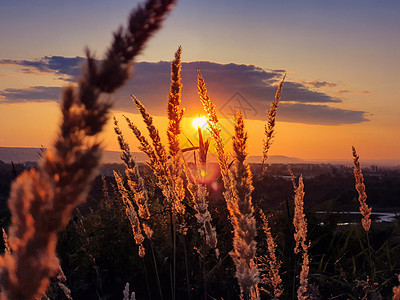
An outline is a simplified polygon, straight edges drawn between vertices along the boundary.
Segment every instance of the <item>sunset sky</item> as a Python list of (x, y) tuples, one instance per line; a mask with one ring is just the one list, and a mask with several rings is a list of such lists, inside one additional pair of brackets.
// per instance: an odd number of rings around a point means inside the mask
[[(216, 103), (227, 143), (232, 132), (232, 112), (237, 108), (243, 109), (249, 136), (249, 151), (251, 155), (262, 155), (263, 128), (268, 108), (274, 96), (277, 84), (286, 72), (287, 76), (277, 117), (277, 133), (270, 154), (312, 159), (351, 159), (351, 146), (355, 145), (362, 159), (400, 159), (400, 1), (394, 0), (283, 1), (239, 0), (202, 1), (180, 0), (163, 27), (150, 41), (143, 54), (138, 57), (134, 77), (110, 99), (115, 102), (113, 114), (123, 123), (123, 113), (141, 125), (141, 121), (130, 99), (130, 94), (135, 94), (155, 117), (156, 123), (164, 136), (166, 121), (166, 102), (169, 88), (170, 62), (179, 45), (183, 46), (183, 91), (182, 106), (186, 108), (183, 132), (190, 139), (195, 139), (196, 131), (191, 125), (193, 118), (203, 115), (196, 89), (196, 69), (200, 68), (212, 100)], [(115, 29), (125, 23), (130, 11), (139, 2), (126, 0), (68, 1), (0, 1), (0, 35), (2, 39), (0, 50), (0, 146), (19, 147), (51, 146), (59, 121), (58, 104), (62, 87), (71, 83), (80, 73), (79, 64), (83, 63), (84, 47), (88, 46), (101, 59)], [(110, 122), (103, 137), (106, 150), (118, 150), (118, 145)], [(121, 126), (136, 152), (135, 144), (126, 126)]]

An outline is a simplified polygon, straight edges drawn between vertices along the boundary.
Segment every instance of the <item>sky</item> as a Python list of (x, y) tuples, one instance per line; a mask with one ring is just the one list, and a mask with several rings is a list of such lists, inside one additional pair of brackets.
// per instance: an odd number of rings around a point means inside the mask
[[(400, 160), (400, 93), (399, 89), (400, 49), (400, 2), (393, 0), (372, 1), (368, 0), (334, 1), (290, 0), (286, 1), (236, 0), (202, 1), (180, 0), (160, 31), (151, 39), (143, 53), (138, 57), (133, 78), (111, 97), (115, 107), (112, 113), (117, 117), (133, 151), (137, 151), (137, 145), (124, 123), (123, 114), (141, 126), (141, 121), (130, 98), (131, 93), (139, 98), (153, 115), (163, 137), (166, 127), (166, 102), (169, 88), (170, 62), (179, 45), (183, 46), (182, 67), (183, 87), (182, 106), (186, 108), (182, 141), (183, 146), (196, 139), (196, 131), (191, 125), (193, 118), (204, 115), (196, 90), (196, 69), (200, 68), (212, 100), (216, 104), (228, 150), (233, 129), (232, 112), (239, 107), (243, 110), (249, 137), (248, 148), (250, 155), (262, 155), (262, 139), (267, 110), (275, 94), (276, 88), (283, 75), (287, 74), (277, 115), (276, 135), (270, 154), (309, 159), (351, 159), (351, 145), (355, 146), (362, 159), (375, 160)], [(58, 107), (62, 87), (76, 80), (84, 59), (84, 47), (88, 46), (101, 59), (112, 37), (112, 32), (125, 23), (130, 11), (139, 1), (82, 0), (78, 1), (0, 1), (0, 36), (2, 40), (0, 51), (0, 146), (15, 147), (49, 147), (54, 139), (60, 119)], [(117, 150), (118, 146), (110, 121), (102, 137), (106, 150)]]

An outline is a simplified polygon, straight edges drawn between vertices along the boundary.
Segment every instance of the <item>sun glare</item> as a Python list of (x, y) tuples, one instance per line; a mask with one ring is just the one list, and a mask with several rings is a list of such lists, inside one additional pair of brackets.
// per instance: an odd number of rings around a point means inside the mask
[(204, 116), (200, 116), (202, 117), (198, 117), (194, 119), (193, 118), (192, 125), (196, 130), (199, 126), (201, 129), (205, 129), (207, 126), (207, 118)]

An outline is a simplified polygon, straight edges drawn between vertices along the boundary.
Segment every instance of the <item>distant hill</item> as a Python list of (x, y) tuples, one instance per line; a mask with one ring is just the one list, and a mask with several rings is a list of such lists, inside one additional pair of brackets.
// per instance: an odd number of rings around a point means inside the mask
[[(7, 147), (0, 147), (0, 160), (6, 163), (10, 163), (11, 161), (16, 162), (24, 163), (25, 162), (36, 162), (39, 158), (40, 148)], [(299, 158), (278, 155), (269, 157), (268, 163), (282, 163), (286, 164), (293, 163), (291, 164), (300, 163), (305, 163), (307, 162)], [(121, 163), (120, 152), (116, 151), (109, 151), (105, 150), (103, 154), (103, 158), (102, 159), (103, 163)], [(137, 162), (144, 162), (147, 160), (147, 156), (141, 152), (133, 152), (133, 156)], [(251, 163), (261, 163), (263, 157), (259, 156), (250, 156), (248, 160), (250, 164)], [(216, 154), (208, 154), (208, 162), (217, 162)], [(193, 157), (191, 153), (185, 153), (185, 157), (189, 159)]]
[[(0, 160), (6, 163), (10, 163), (12, 161), (18, 163), (31, 162), (36, 162), (39, 158), (40, 148), (32, 148), (26, 147), (28, 148), (18, 147), (0, 147)], [(103, 163), (121, 163), (120, 152), (116, 151), (103, 151)], [(135, 159), (139, 162), (144, 162), (146, 159), (146, 154), (139, 152), (133, 153)]]
[[(40, 148), (6, 147), (0, 147), (0, 160), (6, 163), (10, 163), (12, 161), (17, 163), (34, 162), (39, 159)], [(300, 158), (277, 155), (273, 155), (268, 158), (268, 164), (323, 164), (352, 165), (351, 157), (347, 160), (330, 159), (322, 160), (305, 160)], [(376, 165), (379, 166), (400, 166), (400, 160), (361, 160), (362, 166)], [(105, 150), (103, 154), (103, 163), (121, 163), (120, 152), (116, 151), (109, 151)], [(133, 155), (137, 162), (144, 162), (147, 160), (147, 156), (141, 152), (134, 152)], [(263, 157), (259, 156), (251, 156), (247, 159), (249, 163), (261, 163)], [(216, 154), (208, 154), (208, 162), (217, 162)], [(183, 154), (187, 159), (191, 160), (193, 156), (192, 152)]]
[(40, 148), (33, 148), (11, 147), (0, 147), (0, 160), (6, 163), (10, 163), (11, 161), (15, 163), (23, 163), (28, 161), (33, 162), (38, 160), (39, 158)]
[[(267, 163), (270, 164), (297, 164), (306, 163), (306, 161), (302, 159), (294, 157), (291, 157), (279, 155), (273, 155), (269, 157)], [(250, 163), (261, 163), (262, 161), (262, 156), (249, 156), (248, 161)]]

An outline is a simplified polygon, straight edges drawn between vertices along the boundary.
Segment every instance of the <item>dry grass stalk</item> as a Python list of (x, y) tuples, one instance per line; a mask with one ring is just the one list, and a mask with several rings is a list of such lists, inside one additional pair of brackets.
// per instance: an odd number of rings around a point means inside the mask
[(236, 277), (240, 286), (242, 294), (247, 298), (256, 299), (260, 296), (257, 285), (259, 281), (259, 273), (255, 262), (256, 246), (256, 224), (254, 216), (254, 211), (251, 199), (251, 195), (253, 188), (251, 171), (246, 161), (247, 155), (246, 149), (247, 135), (244, 129), (244, 124), (242, 116), (239, 111), (235, 116), (235, 135), (233, 139), (233, 147), (235, 159), (234, 168), (232, 172), (229, 170), (228, 157), (224, 150), (224, 146), (215, 106), (211, 101), (208, 95), (204, 80), (201, 75), (200, 71), (198, 71), (198, 93), (204, 108), (208, 115), (208, 128), (214, 143), (225, 189), (224, 196), (234, 230), (234, 238), (233, 243), (234, 249), (231, 255), (235, 263), (236, 269)]
[(184, 170), (187, 180), (187, 188), (191, 196), (192, 203), (194, 208), (197, 212), (195, 216), (200, 227), (199, 232), (206, 239), (206, 243), (210, 248), (215, 249), (218, 257), (219, 253), (217, 247), (217, 236), (215, 227), (211, 224), (212, 218), (208, 208), (208, 201), (207, 199), (209, 194), (205, 182), (204, 178), (207, 171), (206, 169), (207, 161), (207, 154), (209, 146), (209, 140), (204, 141), (201, 128), (198, 126), (199, 142), (199, 146), (193, 149), (198, 149), (199, 159), (199, 165), (195, 158), (195, 169), (193, 173), (184, 161)]
[[(149, 142), (143, 135), (136, 125), (131, 122), (129, 118), (125, 117), (128, 124), (134, 134), (138, 140), (140, 144), (139, 149), (142, 151), (148, 156), (149, 160), (147, 163), (153, 171), (154, 175), (155, 175), (157, 180), (157, 184), (162, 190), (165, 197), (170, 202), (171, 196), (169, 190), (169, 170), (167, 165), (166, 154), (165, 150), (162, 145), (158, 135), (158, 131), (153, 125), (151, 128), (154, 136), (154, 130), (157, 130), (156, 134), (158, 137), (159, 143), (158, 147), (163, 150), (162, 151), (164, 159), (160, 159), (159, 156), (154, 147), (154, 143), (158, 142), (154, 139), (152, 139), (153, 143), (153, 147)], [(144, 109), (143, 111), (146, 111), (146, 118), (152, 118), (147, 112), (142, 104), (133, 96), (132, 97), (137, 100)]]
[(102, 188), (103, 198), (102, 200), (106, 202), (109, 202), (110, 199), (108, 191), (107, 182), (104, 175), (102, 177), (101, 175), (102, 183)]
[(306, 243), (307, 235), (307, 220), (304, 213), (304, 185), (302, 176), (300, 176), (298, 185), (297, 187), (295, 181), (293, 181), (295, 192), (295, 196), (294, 201), (295, 207), (293, 223), (295, 228), (294, 238), (296, 243), (294, 250), (294, 253), (297, 254), (302, 250), (302, 266), (300, 274), (300, 285), (297, 291), (297, 295), (299, 300), (307, 299), (306, 293), (307, 293), (308, 280), (309, 266), (309, 260), (308, 249), (311, 245)]
[(131, 122), (129, 118), (125, 117), (126, 120), (128, 125), (140, 143), (139, 148), (142, 151), (148, 156), (149, 160), (147, 163), (149, 166), (153, 171), (157, 179), (161, 181), (160, 185), (161, 184), (165, 182), (166, 182), (165, 169), (163, 169), (162, 165), (161, 167), (159, 161), (153, 148), (146, 138), (143, 136), (141, 132), (136, 125)]
[(239, 110), (235, 115), (235, 134), (233, 138), (233, 142), (234, 162), (231, 174), (233, 185), (233, 190), (235, 202), (232, 206), (235, 210), (230, 210), (230, 214), (234, 229), (234, 238), (233, 242), (234, 250), (231, 254), (236, 266), (236, 274), (243, 293), (253, 295), (258, 295), (258, 289), (257, 285), (259, 281), (259, 274), (257, 266), (255, 262), (256, 250), (256, 242), (255, 240), (257, 233), (251, 194), (254, 188), (252, 182), (252, 176), (249, 165), (246, 161), (248, 154), (246, 150), (248, 137), (244, 127), (244, 121), (241, 113)]
[(276, 254), (276, 248), (277, 246), (272, 235), (268, 220), (264, 213), (261, 210), (260, 212), (263, 223), (263, 230), (266, 236), (267, 246), (267, 254), (260, 257), (261, 262), (262, 266), (266, 269), (266, 274), (263, 274), (261, 277), (260, 283), (272, 287), (272, 291), (266, 290), (262, 288), (262, 290), (270, 295), (276, 299), (280, 297), (283, 293), (282, 280), (279, 274), (279, 270), (282, 263), (277, 259)]
[(2, 231), (4, 243), (5, 249), (5, 253), (9, 253), (11, 252), (11, 248), (10, 248), (8, 236), (4, 228), (2, 228)]
[(138, 208), (138, 213), (140, 218), (146, 220), (150, 218), (150, 213), (148, 207), (148, 195), (145, 186), (143, 178), (140, 176), (138, 168), (136, 164), (130, 151), (130, 147), (125, 140), (121, 130), (118, 125), (118, 121), (114, 118), (114, 130), (117, 135), (120, 148), (122, 152), (121, 158), (124, 163), (125, 167), (125, 173), (127, 177), (128, 181), (128, 185), (133, 195), (133, 199), (135, 203)]
[(354, 167), (353, 170), (354, 175), (356, 184), (355, 185), (357, 191), (359, 196), (358, 198), (360, 205), (360, 211), (363, 217), (362, 221), (362, 225), (365, 231), (369, 231), (371, 224), (371, 219), (370, 219), (372, 208), (369, 208), (366, 202), (367, 196), (365, 191), (365, 187), (364, 180), (362, 172), (359, 161), (359, 157), (356, 151), (355, 147), (352, 147)]
[(152, 147), (149, 143), (143, 136), (138, 128), (127, 119), (129, 125), (141, 144), (140, 149), (148, 155), (150, 160), (149, 164), (153, 170), (158, 182), (159, 187), (161, 188), (166, 199), (170, 207), (172, 208), (174, 215), (183, 215), (185, 211), (185, 208), (182, 202), (184, 196), (183, 181), (181, 185), (177, 185), (174, 180), (169, 167), (167, 154), (161, 140), (159, 133), (153, 123), (153, 119), (145, 107), (137, 98), (132, 95), (132, 99), (136, 105), (140, 112), (148, 130), (150, 138), (152, 142)]
[[(131, 96), (140, 113), (147, 128), (149, 135), (152, 144), (144, 137), (138, 127), (127, 118), (128, 125), (131, 129), (140, 143), (139, 149), (146, 153), (149, 158), (148, 163), (157, 179), (157, 185), (161, 188), (169, 206), (170, 206), (175, 216), (182, 216), (185, 212), (185, 208), (183, 201), (185, 194), (185, 190), (182, 177), (183, 163), (179, 139), (179, 135), (181, 132), (181, 121), (183, 116), (184, 110), (179, 107), (181, 103), (181, 89), (182, 87), (180, 74), (181, 68), (181, 59), (182, 49), (179, 47), (171, 64), (171, 82), (170, 93), (168, 97), (168, 112), (169, 124), (167, 130), (169, 157), (163, 145), (158, 131), (153, 123), (153, 119), (145, 107), (135, 96)], [(168, 161), (170, 156), (171, 162)], [(182, 231), (185, 232), (185, 227)]]
[(129, 283), (126, 283), (125, 287), (123, 291), (123, 300), (136, 300), (135, 293), (136, 292), (132, 292), (131, 295), (129, 295), (130, 291)]
[[(297, 292), (297, 296), (299, 300), (304, 300), (309, 298), (306, 294), (308, 290), (308, 284), (309, 264), (309, 258), (308, 251), (304, 250), (302, 256), (302, 260), (303, 258), (302, 265), (300, 275), (300, 285), (298, 288)], [(309, 247), (309, 246), (310, 245), (306, 246)]]
[[(87, 63), (77, 88), (71, 86), (64, 89), (61, 104), (62, 120), (58, 137), (54, 145), (55, 151), (48, 150), (41, 160), (38, 170), (27, 171), (20, 175), (12, 185), (9, 204), (12, 215), (12, 222), (9, 233), (12, 252), (4, 255), (0, 260), (1, 274), (0, 279), (3, 298), (14, 299), (33, 299), (43, 294), (49, 283), (49, 278), (55, 275), (59, 265), (55, 250), (57, 241), (57, 232), (63, 229), (68, 222), (73, 208), (85, 200), (100, 160), (101, 147), (96, 138), (107, 121), (110, 104), (98, 100), (102, 93), (110, 94), (128, 79), (133, 59), (143, 48), (145, 43), (154, 31), (160, 27), (163, 20), (175, 1), (148, 0), (144, 6), (140, 6), (132, 12), (126, 29), (122, 28), (114, 34), (114, 39), (100, 66), (87, 49)], [(26, 270), (36, 270), (32, 274)]]
[(117, 184), (117, 187), (124, 205), (126, 215), (130, 223), (133, 235), (136, 243), (139, 247), (139, 256), (144, 258), (145, 252), (145, 248), (143, 247), (144, 237), (142, 233), (140, 220), (139, 219), (135, 209), (132, 204), (128, 192), (124, 186), (123, 181), (121, 177), (118, 173), (114, 171), (114, 177)]
[(57, 283), (63, 292), (66, 299), (71, 300), (73, 299), (71, 295), (71, 291), (66, 284), (67, 280), (67, 279), (60, 265), (59, 271), (57, 277)]
[(264, 174), (265, 170), (265, 169), (264, 165), (268, 158), (268, 153), (271, 146), (273, 142), (274, 134), (275, 136), (275, 131), (276, 115), (280, 98), (281, 93), (284, 81), (286, 77), (286, 73), (282, 79), (278, 86), (278, 87), (277, 91), (275, 95), (275, 99), (272, 102), (270, 108), (267, 112), (268, 116), (267, 124), (265, 126), (265, 139), (263, 143), (263, 155), (262, 164), (263, 168), (262, 170), (262, 174)]
[(184, 162), (184, 171), (188, 180), (187, 184), (187, 188), (190, 194), (194, 209), (196, 210), (196, 216), (197, 222), (200, 226), (199, 232), (201, 236), (205, 237), (207, 245), (208, 245), (213, 249), (215, 249), (217, 245), (217, 236), (215, 227), (211, 223), (212, 219), (211, 215), (208, 209), (208, 203), (207, 199), (208, 195), (208, 190), (202, 179), (201, 170), (200, 168), (196, 168), (194, 175), (188, 166)]
[(171, 158), (170, 171), (172, 187), (175, 192), (175, 197), (173, 201), (173, 208), (178, 214), (183, 215), (185, 211), (185, 207), (182, 202), (185, 196), (185, 190), (182, 176), (183, 166), (183, 162), (179, 138), (181, 131), (181, 121), (184, 113), (184, 109), (180, 109), (181, 99), (181, 92), (182, 88), (180, 72), (181, 72), (181, 61), (182, 49), (180, 46), (175, 54), (174, 59), (171, 64), (171, 78), (170, 93), (168, 97), (168, 103), (167, 107), (169, 124), (168, 123), (167, 135), (169, 147), (169, 154)]
[(234, 196), (232, 190), (232, 179), (230, 175), (229, 170), (228, 156), (225, 152), (224, 146), (224, 142), (222, 138), (220, 125), (218, 119), (216, 112), (216, 108), (208, 95), (204, 80), (199, 70), (198, 71), (198, 93), (204, 109), (208, 116), (208, 121), (207, 119), (208, 126), (207, 128), (210, 133), (212, 138), (214, 142), (214, 146), (217, 154), (217, 159), (218, 161), (225, 190), (224, 197), (227, 203), (228, 209), (232, 204), (234, 200)]
[[(154, 150), (158, 160), (163, 167), (167, 170), (167, 161), (168, 161), (167, 154), (165, 148), (162, 143), (161, 140), (158, 129), (154, 126), (153, 119), (149, 112), (147, 110), (145, 106), (133, 95), (130, 96), (137, 107), (148, 130), (149, 136), (152, 142)], [(166, 170), (165, 172), (166, 176), (168, 173)]]
[[(392, 299), (395, 300), (400, 300), (400, 285), (396, 287), (393, 287), (393, 295)], [(398, 275), (398, 280), (400, 283), (400, 275)]]
[(179, 158), (180, 151), (181, 151), (180, 147), (179, 136), (181, 132), (181, 128), (180, 124), (183, 116), (184, 110), (179, 108), (179, 106), (181, 103), (181, 92), (182, 88), (180, 72), (181, 72), (181, 61), (182, 49), (183, 48), (179, 47), (175, 54), (174, 59), (171, 64), (171, 78), (170, 93), (168, 97), (168, 118), (169, 122), (167, 132), (168, 141), (169, 145), (169, 150), (170, 154), (173, 159)]

